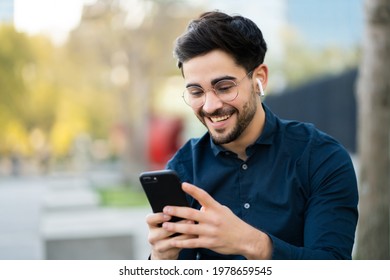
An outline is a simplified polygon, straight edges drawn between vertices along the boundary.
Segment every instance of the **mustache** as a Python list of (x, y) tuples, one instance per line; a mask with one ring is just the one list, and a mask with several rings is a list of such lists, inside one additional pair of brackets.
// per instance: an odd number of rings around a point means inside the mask
[(231, 107), (227, 108), (222, 108), (218, 109), (211, 113), (208, 113), (202, 110), (200, 112), (200, 116), (203, 117), (208, 117), (208, 118), (212, 117), (216, 117), (221, 116), (230, 115), (236, 112), (237, 110), (235, 108)]

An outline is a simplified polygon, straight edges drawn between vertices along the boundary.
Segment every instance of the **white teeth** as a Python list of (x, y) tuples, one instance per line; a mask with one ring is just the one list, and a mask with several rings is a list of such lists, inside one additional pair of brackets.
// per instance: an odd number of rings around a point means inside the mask
[(229, 118), (231, 115), (223, 115), (225, 116), (211, 117), (209, 118), (214, 122), (218, 122), (223, 121)]

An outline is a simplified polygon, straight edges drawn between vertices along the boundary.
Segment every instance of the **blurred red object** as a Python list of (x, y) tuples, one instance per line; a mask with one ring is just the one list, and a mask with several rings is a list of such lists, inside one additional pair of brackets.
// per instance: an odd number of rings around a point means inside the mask
[(155, 117), (151, 119), (150, 124), (148, 149), (149, 155), (149, 161), (152, 169), (159, 169), (164, 168), (167, 162), (174, 154), (178, 150), (181, 145), (181, 133), (183, 129), (183, 123), (182, 119), (178, 118)]

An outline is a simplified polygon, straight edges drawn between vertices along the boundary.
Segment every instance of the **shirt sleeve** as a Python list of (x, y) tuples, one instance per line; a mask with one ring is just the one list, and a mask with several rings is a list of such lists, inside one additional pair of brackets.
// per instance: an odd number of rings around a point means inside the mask
[(269, 235), (273, 243), (273, 259), (351, 259), (358, 216), (357, 204), (358, 200), (357, 182), (355, 173), (352, 162), (347, 152), (339, 145), (332, 143), (324, 143), (314, 147), (309, 158), (309, 184), (310, 194), (307, 202), (304, 220), (304, 244), (302, 247), (294, 246), (285, 242), (270, 234)]

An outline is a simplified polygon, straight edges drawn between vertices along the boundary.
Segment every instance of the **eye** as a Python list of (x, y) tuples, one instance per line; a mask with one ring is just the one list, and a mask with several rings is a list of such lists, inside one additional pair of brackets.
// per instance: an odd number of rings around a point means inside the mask
[(204, 94), (204, 90), (202, 88), (194, 86), (190, 86), (192, 87), (188, 87), (187, 90), (188, 93), (191, 98), (196, 98), (200, 97)]
[(220, 94), (222, 94), (231, 93), (234, 89), (236, 85), (236, 83), (230, 80), (221, 80), (223, 81), (219, 81), (215, 86), (215, 90)]

